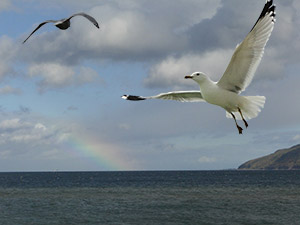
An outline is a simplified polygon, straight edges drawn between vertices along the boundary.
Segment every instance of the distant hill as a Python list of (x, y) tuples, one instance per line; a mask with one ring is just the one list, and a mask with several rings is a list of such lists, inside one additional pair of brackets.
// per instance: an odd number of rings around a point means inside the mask
[(300, 144), (287, 149), (285, 149), (277, 150), (275, 153), (259, 158), (251, 160), (245, 163), (238, 167), (238, 169), (243, 170), (300, 170)]

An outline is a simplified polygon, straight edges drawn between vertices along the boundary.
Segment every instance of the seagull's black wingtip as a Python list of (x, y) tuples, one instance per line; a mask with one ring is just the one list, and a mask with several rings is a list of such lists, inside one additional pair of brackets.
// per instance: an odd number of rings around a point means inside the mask
[(146, 98), (139, 96), (127, 95), (123, 95), (122, 98), (126, 100), (136, 101), (145, 100), (146, 100)]
[(271, 21), (275, 22), (275, 20), (276, 12), (275, 14), (276, 5), (273, 5), (273, 0), (267, 0), (261, 13), (255, 24), (252, 28), (251, 31), (252, 31), (258, 22), (267, 15), (271, 17), (272, 17), (273, 20)]
[(275, 3), (273, 6), (273, 0), (267, 0), (267, 1), (259, 18), (260, 19), (267, 15), (268, 14), (270, 14), (270, 16), (275, 17), (276, 13), (275, 12), (276, 7)]

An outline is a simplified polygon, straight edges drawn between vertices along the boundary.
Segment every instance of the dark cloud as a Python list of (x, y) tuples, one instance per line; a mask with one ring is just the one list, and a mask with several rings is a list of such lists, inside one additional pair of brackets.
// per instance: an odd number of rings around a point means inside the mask
[(28, 107), (21, 105), (20, 104), (19, 109), (20, 114), (29, 114), (31, 111), (32, 110)]
[[(106, 2), (95, 0), (86, 2), (66, 0), (54, 0), (58, 4), (74, 3), (79, 10), (83, 4), (88, 4), (90, 8), (86, 11), (100, 21), (101, 29), (97, 30), (85, 20), (79, 19), (74, 20), (71, 28), (66, 31), (46, 28), (31, 38), (25, 45), (21, 45), (23, 38), (19, 38), (19, 45), (11, 38), (3, 36), (0, 40), (0, 55), (2, 59), (0, 66), (0, 79), (5, 80), (13, 74), (13, 66), (20, 65), (41, 91), (55, 90), (72, 86), (78, 86), (95, 81), (98, 71), (85, 67), (91, 63), (110, 62), (118, 64), (116, 76), (106, 77), (112, 87), (106, 89), (95, 99), (90, 99), (93, 105), (99, 105), (95, 113), (89, 111), (92, 116), (85, 118), (50, 121), (44, 117), (33, 118), (37, 112), (31, 112), (31, 107), (20, 106), (18, 113), (0, 110), (1, 119), (0, 126), (1, 135), (0, 146), (0, 155), (4, 162), (27, 154), (29, 163), (34, 158), (41, 162), (48, 163), (50, 168), (60, 160), (62, 169), (75, 168), (83, 159), (70, 160), (68, 136), (75, 134), (93, 136), (106, 148), (112, 145), (111, 149), (118, 148), (143, 169), (216, 169), (233, 168), (251, 158), (267, 154), (280, 147), (292, 144), (300, 140), (299, 121), (299, 70), (300, 30), (295, 28), (300, 25), (298, 0), (277, 1), (277, 21), (263, 59), (252, 85), (244, 94), (265, 95), (267, 99), (265, 107), (257, 118), (249, 121), (249, 127), (245, 131), (243, 136), (238, 134), (233, 120), (225, 118), (225, 111), (221, 108), (203, 103), (185, 103), (165, 101), (124, 102), (118, 95), (120, 81), (119, 76), (121, 70), (124, 77), (131, 78), (125, 81), (138, 90), (132, 94), (150, 95), (182, 88), (193, 89), (198, 87), (187, 84), (183, 77), (189, 73), (199, 70), (210, 74), (215, 81), (221, 76), (228, 63), (236, 45), (243, 40), (254, 24), (263, 6), (264, 1), (223, 0), (220, 6), (220, 1), (204, 0), (178, 0), (170, 5), (170, 1), (131, 1), (115, 0)], [(143, 63), (149, 72), (144, 84), (151, 89), (136, 88), (138, 78), (131, 75), (132, 63)], [(79, 110), (76, 106), (66, 104), (66, 112)], [(45, 168), (43, 164), (35, 161), (38, 168)], [(50, 166), (49, 158), (55, 159)], [(21, 119), (22, 115), (31, 119)], [(125, 63), (120, 66), (121, 61)]]
[[(182, 76), (197, 71), (202, 71), (209, 75), (213, 80), (217, 81), (222, 75), (228, 64), (237, 44), (243, 40), (250, 30), (259, 16), (263, 6), (262, 2), (257, 2), (231, 0), (227, 1), (222, 1), (222, 5), (217, 12), (212, 18), (206, 19), (191, 27), (186, 33), (189, 38), (188, 44), (183, 52), (167, 57), (156, 64), (150, 69), (148, 75), (145, 79), (145, 86), (151, 88), (186, 88), (185, 82), (182, 80)], [(275, 27), (269, 40), (266, 46), (265, 53), (254, 78), (253, 83), (268, 82), (272, 80), (282, 79), (294, 65), (297, 65), (300, 59), (298, 52), (300, 51), (300, 30), (294, 28), (300, 25), (300, 20), (298, 16), (299, 12), (295, 6), (297, 6), (297, 1), (289, 1), (289, 4), (285, 3), (277, 2), (277, 11)]]
[(187, 38), (183, 30), (205, 18), (210, 18), (215, 12), (218, 7), (220, 0), (203, 0), (199, 1), (191, 0), (187, 2), (182, 0), (176, 0), (171, 6), (168, 1), (151, 2), (147, 1), (120, 1), (117, 0), (104, 3), (99, 1), (98, 5), (92, 4), (93, 6), (88, 13), (94, 16), (100, 22), (100, 30), (96, 29), (86, 21), (78, 18), (73, 18), (71, 28), (66, 31), (58, 30), (54, 28), (47, 32), (44, 26), (41, 31), (33, 35), (31, 39), (22, 47), (20, 54), (22, 61), (29, 62), (53, 62), (55, 63), (63, 61), (67, 64), (72, 65), (76, 64), (83, 60), (92, 59), (120, 61), (137, 61), (154, 60), (180, 51), (184, 51), (187, 43)]
[(262, 2), (243, 1), (231, 0), (225, 0), (227, 1), (222, 1), (222, 5), (219, 9), (214, 17), (206, 19), (195, 25), (188, 30), (189, 41), (189, 45), (191, 50), (201, 52), (205, 51), (209, 51), (219, 49), (235, 48), (236, 45), (241, 42), (250, 30), (255, 23), (263, 7)]

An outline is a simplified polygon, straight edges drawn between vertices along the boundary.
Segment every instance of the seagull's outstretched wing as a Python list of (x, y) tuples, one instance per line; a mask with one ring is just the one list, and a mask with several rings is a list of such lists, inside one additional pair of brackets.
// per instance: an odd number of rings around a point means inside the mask
[(171, 100), (175, 100), (183, 102), (202, 102), (206, 101), (204, 100), (200, 91), (176, 91), (174, 92), (162, 93), (155, 96), (144, 97), (140, 96), (128, 95), (123, 95), (122, 98), (127, 100), (136, 101), (150, 99), (158, 99)]
[(243, 92), (251, 82), (254, 76), (256, 70), (262, 58), (264, 51), (265, 46), (270, 36), (274, 26), (275, 18), (275, 5), (273, 5), (273, 0), (267, 0), (260, 16), (252, 29), (246, 37), (243, 42), (238, 45), (225, 72), (222, 77), (218, 82), (219, 87), (223, 88), (230, 91), (237, 93)]
[(78, 13), (74, 14), (67, 19), (68, 20), (70, 20), (72, 17), (77, 16), (82, 16), (86, 18), (91, 22), (98, 28), (99, 28), (99, 26), (98, 22), (95, 20), (96, 19), (91, 16), (85, 13), (81, 12), (82, 13)]
[(40, 28), (47, 23), (52, 22), (52, 23), (56, 23), (58, 21), (56, 20), (48, 20), (44, 22), (43, 22), (37, 26), (35, 30), (26, 38), (27, 39), (23, 41), (23, 44), (28, 40), (33, 33), (34, 33)]

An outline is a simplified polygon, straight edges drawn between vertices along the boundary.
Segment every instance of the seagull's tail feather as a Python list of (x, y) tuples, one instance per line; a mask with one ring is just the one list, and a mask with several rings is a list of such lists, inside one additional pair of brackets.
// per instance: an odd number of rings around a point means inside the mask
[(145, 100), (147, 99), (145, 97), (130, 95), (123, 95), (122, 98), (126, 100), (136, 101)]
[[(239, 108), (240, 108), (245, 119), (251, 119), (257, 117), (259, 113), (264, 106), (266, 98), (263, 96), (239, 96), (243, 98), (240, 99)], [(240, 120), (242, 119), (239, 113), (237, 112), (235, 112), (236, 119)], [(226, 115), (228, 118), (232, 118), (231, 114), (227, 112), (226, 111)]]

